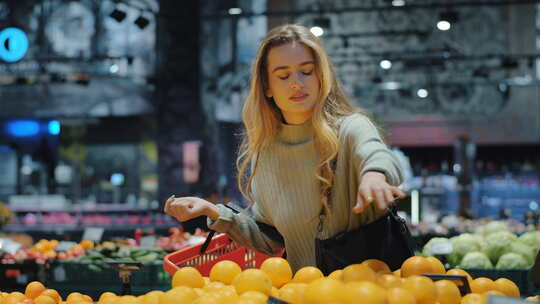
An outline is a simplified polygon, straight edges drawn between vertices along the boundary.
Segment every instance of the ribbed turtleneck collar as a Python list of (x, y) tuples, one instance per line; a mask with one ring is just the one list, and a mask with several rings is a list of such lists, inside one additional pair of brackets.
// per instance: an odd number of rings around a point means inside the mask
[(281, 125), (281, 129), (278, 135), (279, 141), (284, 142), (288, 144), (300, 144), (308, 141), (312, 139), (314, 133), (313, 131), (312, 120), (309, 120), (304, 123), (299, 125), (290, 125), (282, 123)]

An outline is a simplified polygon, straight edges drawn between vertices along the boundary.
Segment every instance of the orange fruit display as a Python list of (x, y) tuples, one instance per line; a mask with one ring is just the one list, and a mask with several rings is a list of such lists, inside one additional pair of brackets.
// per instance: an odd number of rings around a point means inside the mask
[(403, 282), (402, 287), (411, 293), (415, 297), (417, 304), (432, 304), (436, 302), (437, 296), (437, 290), (433, 281), (430, 279), (424, 276), (413, 275), (406, 278)]
[(46, 295), (52, 297), (55, 301), (55, 303), (59, 303), (63, 300), (62, 299), (60, 295), (56, 290), (52, 289), (46, 289), (40, 294), (42, 295)]
[(261, 265), (260, 269), (266, 273), (271, 279), (274, 287), (279, 288), (290, 281), (293, 276), (292, 270), (287, 260), (279, 257), (274, 257), (266, 259)]
[(396, 287), (398, 288), (391, 288), (387, 290), (387, 292), (388, 304), (416, 304), (416, 300), (413, 294), (408, 291), (408, 290), (402, 288)]
[(391, 274), (384, 274), (377, 277), (377, 284), (382, 287), (388, 289), (392, 288), (399, 287), (402, 285), (402, 279), (395, 276)]
[(410, 276), (426, 274), (433, 273), (432, 267), (432, 263), (426, 258), (418, 256), (414, 256), (409, 258), (402, 264), (401, 271), (401, 277), (406, 278)]
[(41, 282), (35, 281), (34, 281), (27, 284), (24, 295), (28, 298), (33, 299), (37, 298), (43, 292), (47, 289), (45, 287)]
[(502, 292), (506, 296), (519, 298), (520, 296), (520, 291), (518, 287), (515, 283), (508, 279), (504, 278), (500, 278), (496, 280), (495, 281), (495, 290)]
[(231, 284), (235, 277), (242, 272), (241, 268), (238, 264), (233, 261), (228, 260), (224, 260), (217, 263), (212, 267), (210, 271), (209, 276), (210, 281), (216, 281), (221, 282), (225, 284)]
[(343, 273), (342, 278), (344, 282), (361, 281), (368, 281), (374, 283), (376, 282), (376, 275), (374, 271), (369, 267), (365, 265), (359, 264), (350, 265), (343, 269)]
[(459, 304), (461, 300), (461, 296), (460, 292), (458, 288), (452, 281), (446, 280), (440, 280), (434, 283), (437, 291), (437, 302), (440, 304)]
[(178, 269), (173, 276), (172, 281), (172, 287), (185, 286), (195, 288), (202, 288), (205, 284), (204, 280), (202, 276), (196, 268), (192, 267), (183, 267)]
[(388, 265), (384, 262), (380, 260), (376, 259), (369, 259), (362, 262), (361, 265), (364, 265), (370, 267), (374, 272), (379, 273), (377, 272), (391, 273), (391, 271)]
[(278, 297), (279, 299), (291, 304), (302, 304), (305, 291), (308, 285), (304, 283), (288, 283), (281, 288), (278, 293)]
[[(446, 274), (451, 275), (455, 275), (466, 276), (469, 284), (470, 285), (473, 279), (472, 278), (469, 273), (468, 274), (465, 270), (457, 268), (455, 268), (447, 271)], [(453, 282), (459, 287), (463, 283), (460, 281), (451, 281)]]
[(476, 293), (481, 294), (487, 292), (487, 291), (496, 290), (496, 286), (494, 282), (491, 279), (483, 277), (481, 277), (473, 280), (470, 285), (471, 291), (472, 293)]
[(324, 277), (323, 273), (317, 268), (312, 266), (307, 266), (300, 269), (295, 273), (293, 277), (292, 282), (299, 283), (309, 283), (317, 279), (319, 279)]
[(446, 272), (446, 270), (444, 266), (440, 260), (435, 257), (434, 257), (431, 256), (426, 258), (431, 265), (431, 273), (436, 274), (445, 274)]
[(461, 301), (460, 304), (485, 304), (486, 302), (486, 301), (485, 297), (480, 294), (474, 293), (469, 293), (464, 296)]
[(343, 275), (343, 271), (342, 269), (338, 269), (329, 274), (327, 277), (331, 279), (342, 280)]
[(367, 281), (354, 281), (345, 284), (344, 292), (342, 298), (344, 304), (354, 304), (359, 303), (359, 300), (364, 303), (377, 304), (387, 304), (387, 294), (385, 289), (371, 282)]
[(339, 300), (344, 294), (344, 285), (341, 281), (325, 278), (320, 278), (310, 283), (305, 290), (303, 300), (303, 304), (319, 304), (340, 303), (344, 303)]
[(237, 293), (240, 295), (248, 291), (258, 291), (266, 295), (270, 295), (272, 286), (272, 282), (270, 278), (266, 273), (259, 269), (247, 269), (235, 277), (232, 284), (235, 288)]

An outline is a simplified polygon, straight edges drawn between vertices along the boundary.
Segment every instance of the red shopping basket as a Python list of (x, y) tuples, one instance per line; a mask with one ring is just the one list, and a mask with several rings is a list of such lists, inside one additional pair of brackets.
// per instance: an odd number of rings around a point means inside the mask
[(200, 250), (203, 244), (199, 244), (188, 247), (172, 253), (166, 256), (163, 263), (163, 267), (165, 271), (172, 275), (181, 267), (191, 266), (195, 268), (204, 276), (208, 276), (213, 265), (222, 260), (230, 260), (236, 262), (242, 269), (251, 268), (259, 268), (262, 262), (268, 258), (269, 256), (241, 246), (232, 240), (224, 233), (213, 238), (204, 254), (200, 255)]

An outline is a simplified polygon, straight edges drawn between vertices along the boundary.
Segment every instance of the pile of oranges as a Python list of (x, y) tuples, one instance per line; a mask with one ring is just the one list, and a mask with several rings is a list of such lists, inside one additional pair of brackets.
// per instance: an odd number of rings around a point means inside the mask
[[(171, 289), (167, 291), (153, 291), (141, 296), (118, 296), (110, 292), (105, 292), (99, 297), (98, 304), (178, 304), (182, 303), (205, 304), (262, 304), (267, 302), (270, 296), (292, 304), (346, 304), (359, 303), (382, 304), (486, 304), (488, 294), (520, 298), (519, 288), (510, 280), (503, 278), (493, 281), (488, 278), (472, 278), (466, 271), (459, 269), (446, 270), (437, 258), (415, 256), (406, 260), (400, 269), (392, 272), (383, 261), (372, 259), (337, 270), (325, 277), (318, 268), (309, 266), (299, 269), (294, 275), (286, 259), (275, 257), (265, 260), (259, 269), (242, 270), (235, 262), (226, 260), (215, 263), (207, 277), (202, 276), (197, 269), (190, 267), (182, 267), (173, 275)], [(25, 292), (0, 293), (0, 304), (88, 304), (94, 301), (89, 296), (78, 293), (71, 293), (64, 301), (55, 290), (47, 289), (39, 282), (33, 282), (27, 285)], [(461, 275), (466, 277), (472, 292), (462, 297), (459, 290), (459, 281), (440, 280), (434, 281), (422, 274), (437, 274)]]

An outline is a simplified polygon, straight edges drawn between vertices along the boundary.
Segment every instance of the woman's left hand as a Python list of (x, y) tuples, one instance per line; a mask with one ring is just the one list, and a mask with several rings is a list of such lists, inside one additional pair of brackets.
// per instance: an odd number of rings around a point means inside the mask
[(362, 176), (358, 191), (356, 206), (353, 208), (353, 212), (357, 214), (363, 212), (368, 205), (375, 201), (379, 209), (383, 210), (390, 204), (394, 203), (395, 199), (400, 198), (405, 198), (406, 194), (397, 187), (389, 185), (386, 180), (386, 177), (383, 173), (375, 171), (368, 171)]

